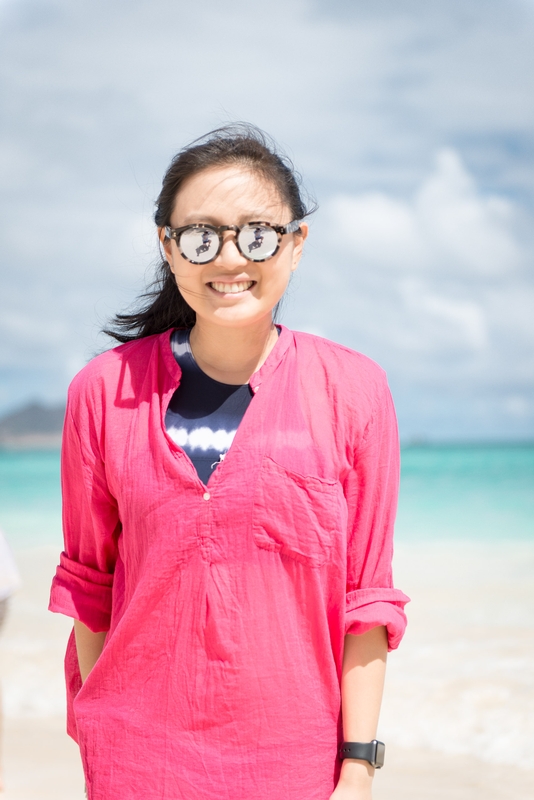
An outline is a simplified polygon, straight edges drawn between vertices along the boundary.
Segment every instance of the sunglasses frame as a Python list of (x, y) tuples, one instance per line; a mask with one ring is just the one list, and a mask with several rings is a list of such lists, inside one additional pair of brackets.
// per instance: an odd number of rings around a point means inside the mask
[[(282, 238), (284, 234), (300, 232), (300, 220), (295, 220), (284, 226), (274, 225), (270, 223), (262, 221), (251, 221), (242, 226), (230, 225), (216, 226), (209, 224), (192, 224), (177, 228), (165, 227), (165, 234), (167, 238), (174, 239), (183, 258), (193, 264), (197, 264), (201, 265), (210, 263), (216, 259), (220, 253), (224, 242), (222, 234), (226, 231), (233, 231), (235, 234), (235, 244), (239, 251), (247, 260), (258, 263), (266, 261), (273, 257), (278, 252)], [(253, 258), (246, 254), (241, 248), (239, 242), (239, 234), (242, 229), (251, 226), (260, 226), (267, 227), (275, 231), (278, 238), (278, 242), (275, 250), (268, 257), (260, 259)], [(195, 261), (187, 257), (182, 250), (180, 243), (181, 236), (186, 230), (207, 230), (216, 234), (219, 240), (219, 245), (216, 252), (211, 258), (206, 261)]]

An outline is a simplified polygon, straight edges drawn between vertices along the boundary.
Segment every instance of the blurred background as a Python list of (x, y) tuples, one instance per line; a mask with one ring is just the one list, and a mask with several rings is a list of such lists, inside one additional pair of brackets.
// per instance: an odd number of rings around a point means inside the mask
[[(186, 2), (179, 0), (0, 0), (0, 522), (24, 576), (1, 640), (7, 736), (7, 798), (60, 798), (56, 777), (72, 799), (80, 784), (76, 757), (62, 733), (63, 695), (60, 660), (70, 622), (45, 615), (46, 593), (61, 544), (57, 450), (66, 388), (72, 376), (95, 354), (111, 345), (99, 331), (112, 314), (129, 306), (150, 278), (157, 247), (152, 214), (164, 170), (177, 149), (213, 128), (237, 120), (250, 121), (269, 132), (293, 160), (318, 204), (305, 256), (285, 298), (282, 323), (321, 335), (366, 353), (387, 370), (398, 413), (404, 454), (396, 556), (397, 583), (414, 599), (405, 647), (392, 656), (382, 733), (392, 746), (393, 769), (376, 790), (386, 798), (390, 779), (397, 797), (417, 797), (500, 798), (532, 796), (534, 762), (527, 743), (534, 738), (534, 669), (532, 568), (534, 564), (534, 6), (533, 0), (275, 0), (257, 7), (241, 0)], [(38, 783), (31, 789), (25, 760), (30, 739)], [(433, 770), (425, 777), (421, 751)]]
[(186, 142), (225, 122), (245, 119), (269, 131), (294, 160), (319, 204), (306, 257), (286, 301), (285, 324), (319, 333), (364, 351), (387, 368), (396, 398), (403, 438), (534, 438), (534, 277), (534, 141), (534, 5), (531, 0), (403, 0), (328, 0), (273, 0), (259, 11), (240, 1), (194, 3), (147, 0), (72, 2), (65, 0), (1, 0), (1, 184), (0, 413), (30, 399), (62, 401), (69, 378), (105, 343), (97, 333), (108, 316), (129, 303), (141, 289), (156, 248), (151, 216), (164, 171), (172, 155)]

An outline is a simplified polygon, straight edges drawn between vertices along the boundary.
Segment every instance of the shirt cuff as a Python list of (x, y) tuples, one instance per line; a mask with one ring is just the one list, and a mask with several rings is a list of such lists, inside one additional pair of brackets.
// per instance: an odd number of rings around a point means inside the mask
[(369, 588), (352, 591), (348, 593), (346, 599), (345, 634), (360, 635), (375, 627), (385, 626), (387, 630), (389, 651), (397, 649), (405, 631), (407, 620), (403, 608), (410, 599), (399, 590), (391, 588)]
[(109, 630), (110, 626), (112, 599), (113, 574), (105, 573), (70, 559), (66, 554), (62, 552), (52, 585), (49, 607), (50, 611), (64, 614), (80, 621), (95, 633)]

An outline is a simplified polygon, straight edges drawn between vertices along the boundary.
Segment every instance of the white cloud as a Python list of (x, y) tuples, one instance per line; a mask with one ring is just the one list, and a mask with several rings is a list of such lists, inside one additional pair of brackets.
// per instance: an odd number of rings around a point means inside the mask
[(462, 163), (459, 154), (452, 149), (443, 149), (437, 154), (435, 171), (424, 181), (410, 201), (397, 199), (384, 193), (365, 193), (353, 196), (343, 195), (333, 198), (326, 206), (332, 233), (331, 241), (340, 253), (350, 252), (359, 263), (369, 263), (397, 271), (420, 270), (493, 276), (510, 273), (522, 263), (523, 254), (513, 229), (515, 212), (513, 204), (503, 197), (482, 195)]
[(514, 417), (524, 418), (530, 415), (532, 403), (527, 400), (527, 398), (521, 395), (511, 395), (505, 399), (504, 405), (507, 412)]
[(382, 193), (373, 192), (355, 196), (340, 195), (329, 201), (325, 209), (328, 215), (331, 232), (331, 242), (338, 252), (345, 256), (350, 255), (363, 263), (379, 264), (384, 267), (396, 269), (410, 265), (418, 269), (425, 264), (426, 250), (413, 207), (409, 204)]
[(436, 171), (422, 186), (415, 199), (415, 213), (421, 225), (421, 235), (426, 241), (430, 257), (452, 268), (466, 269), (482, 275), (498, 275), (508, 273), (521, 263), (522, 253), (513, 233), (514, 208), (511, 202), (503, 197), (490, 196), (486, 198), (478, 191), (474, 181), (462, 164), (459, 154), (452, 149), (444, 149), (438, 154)]
[(298, 328), (313, 324), (314, 319), (328, 320), (325, 328), (330, 336), (372, 356), (387, 369), (393, 388), (404, 398), (399, 407), (403, 431), (424, 432), (426, 423), (432, 429), (435, 420), (450, 417), (449, 427), (470, 436), (495, 434), (496, 430), (530, 431), (534, 422), (534, 407), (524, 399), (534, 391), (534, 292), (532, 277), (533, 250), (524, 226), (523, 210), (505, 195), (485, 192), (451, 147), (438, 151), (434, 168), (406, 198), (392, 192), (337, 193), (322, 206), (312, 231), (312, 245), (300, 271), (304, 292), (299, 309)]
[(406, 336), (406, 330), (411, 331), (411, 336), (407, 342), (410, 350), (421, 350), (437, 355), (444, 351), (449, 352), (457, 350), (481, 350), (488, 345), (488, 333), (484, 311), (480, 304), (468, 299), (456, 299), (438, 293), (416, 280), (407, 279), (400, 282), (400, 292), (405, 308), (405, 324), (399, 334)]

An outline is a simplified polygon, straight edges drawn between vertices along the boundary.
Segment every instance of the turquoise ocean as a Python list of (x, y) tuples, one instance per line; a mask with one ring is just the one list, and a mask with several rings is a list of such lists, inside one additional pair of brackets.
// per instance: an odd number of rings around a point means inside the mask
[[(534, 444), (496, 445), (422, 445), (403, 448), (401, 490), (396, 531), (397, 541), (425, 541), (458, 539), (482, 541), (523, 540), (534, 541)], [(15, 550), (44, 545), (61, 546), (61, 504), (59, 478), (59, 451), (0, 451), (0, 526)]]

